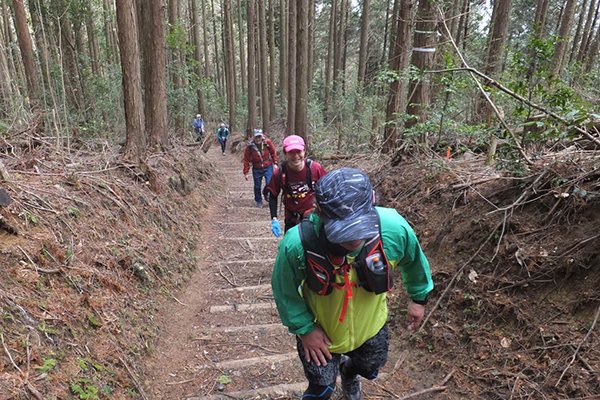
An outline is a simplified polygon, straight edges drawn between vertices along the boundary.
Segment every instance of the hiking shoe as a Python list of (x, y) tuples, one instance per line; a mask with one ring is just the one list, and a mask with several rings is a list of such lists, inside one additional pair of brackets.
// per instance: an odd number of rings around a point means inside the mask
[(350, 379), (345, 376), (344, 371), (344, 367), (345, 363), (349, 358), (345, 356), (340, 364), (341, 386), (343, 395), (346, 400), (358, 400), (361, 398), (361, 394), (362, 390), (359, 375), (355, 375), (354, 377)]
[(256, 205), (257, 208), (262, 208), (262, 202), (257, 202)]
[(225, 152), (222, 152), (222, 155), (225, 156)]

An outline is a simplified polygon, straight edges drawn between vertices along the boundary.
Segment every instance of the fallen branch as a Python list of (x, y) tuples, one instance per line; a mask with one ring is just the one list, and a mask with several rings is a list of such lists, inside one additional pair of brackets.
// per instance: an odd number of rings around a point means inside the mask
[(411, 399), (422, 395), (425, 394), (433, 392), (440, 392), (445, 390), (448, 388), (445, 386), (435, 386), (430, 388), (421, 390), (405, 396), (395, 399), (396, 400), (402, 400)]
[(562, 373), (557, 382), (554, 387), (558, 387), (562, 379), (567, 371), (571, 366), (577, 357), (579, 351), (584, 342), (587, 340), (594, 328), (600, 316), (600, 305), (599, 305), (595, 315), (594, 321), (593, 321), (592, 325), (583, 339), (575, 350), (573, 355), (569, 363)]
[(137, 379), (131, 370), (128, 364), (125, 362), (123, 358), (119, 357), (119, 359), (123, 365), (124, 365), (133, 381), (139, 393), (142, 397), (145, 400), (149, 400), (142, 388), (140, 384), (138, 383)]
[(400, 367), (404, 362), (406, 359), (408, 355), (408, 350), (404, 350), (401, 354), (399, 358), (395, 364), (393, 369), (390, 375), (391, 375), (395, 374)]

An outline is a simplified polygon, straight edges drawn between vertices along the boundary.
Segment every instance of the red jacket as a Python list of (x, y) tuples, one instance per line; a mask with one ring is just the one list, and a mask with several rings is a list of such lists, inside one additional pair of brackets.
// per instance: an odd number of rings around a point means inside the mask
[(273, 164), (278, 162), (277, 153), (271, 140), (263, 136), (264, 138), (261, 145), (256, 145), (253, 140), (249, 142), (245, 149), (244, 160), (243, 173), (246, 174), (250, 171), (250, 165), (254, 168), (265, 168)]

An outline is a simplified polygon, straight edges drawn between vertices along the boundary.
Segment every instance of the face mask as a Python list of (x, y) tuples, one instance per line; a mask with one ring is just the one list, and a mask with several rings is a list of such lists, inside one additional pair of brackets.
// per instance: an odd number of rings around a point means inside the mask
[(325, 235), (322, 236), (325, 236), (324, 241), (324, 243), (325, 247), (330, 254), (336, 257), (343, 257), (351, 253), (351, 251), (343, 247), (339, 244), (330, 242)]

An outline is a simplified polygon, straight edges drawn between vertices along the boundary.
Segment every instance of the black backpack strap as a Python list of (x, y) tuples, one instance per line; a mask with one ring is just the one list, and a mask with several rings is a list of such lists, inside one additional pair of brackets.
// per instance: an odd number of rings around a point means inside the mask
[(306, 161), (306, 165), (307, 169), (306, 173), (306, 177), (309, 190), (313, 190), (312, 179), (312, 169), (311, 171), (312, 160), (309, 158), (307, 158)]
[[(291, 186), (286, 176), (287, 170), (286, 165), (288, 161), (284, 161), (279, 167), (282, 168), (280, 176), (281, 180), (281, 186), (287, 193), (291, 194), (292, 192)], [(306, 180), (309, 190), (313, 190), (312, 179), (312, 171), (311, 169), (312, 161), (309, 157), (305, 161), (307, 170), (306, 173)]]
[[(299, 225), (299, 233), (303, 248), (306, 261), (306, 283), (310, 289), (320, 295), (329, 295), (333, 289), (334, 275), (334, 268), (325, 256), (327, 254), (319, 236), (317, 236), (310, 218), (305, 218)], [(321, 232), (322, 237), (325, 234)]]

